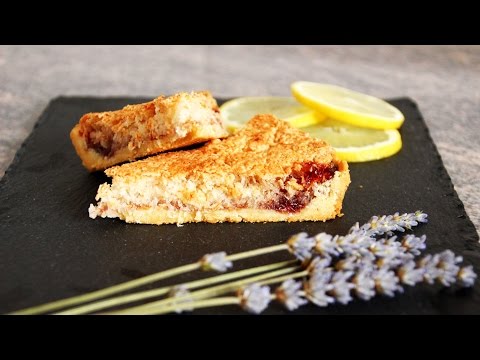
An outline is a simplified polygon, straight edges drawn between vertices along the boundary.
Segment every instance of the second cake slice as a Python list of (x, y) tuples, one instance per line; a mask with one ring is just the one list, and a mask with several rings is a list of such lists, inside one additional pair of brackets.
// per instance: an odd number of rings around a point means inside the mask
[(195, 222), (246, 222), (329, 220), (340, 214), (345, 193), (350, 182), (350, 177), (347, 162), (336, 159), (334, 149), (321, 140), (312, 138), (271, 115), (256, 115), (243, 129), (223, 140), (213, 140), (201, 148), (162, 154), (132, 163), (107, 169), (106, 174), (112, 178), (112, 184), (100, 184), (97, 196), (98, 204), (89, 206), (90, 217), (117, 217), (131, 223), (161, 224)]
[(169, 97), (161, 96), (149, 102), (135, 105), (129, 105), (120, 110), (107, 112), (91, 113), (84, 115), (72, 130), (70, 136), (74, 146), (85, 167), (90, 171), (102, 170), (116, 164), (165, 151), (228, 136), (216, 101), (208, 91), (188, 93), (179, 93)]

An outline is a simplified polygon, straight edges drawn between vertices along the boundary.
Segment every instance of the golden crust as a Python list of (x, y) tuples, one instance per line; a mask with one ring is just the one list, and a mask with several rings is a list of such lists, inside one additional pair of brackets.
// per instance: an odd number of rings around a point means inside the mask
[(113, 165), (169, 150), (223, 137), (228, 135), (215, 100), (208, 91), (187, 93), (179, 93), (169, 97), (161, 96), (147, 103), (135, 105), (129, 105), (118, 111), (85, 114), (71, 131), (70, 136), (77, 153), (81, 159), (84, 166), (90, 171), (105, 169)]
[[(227, 222), (247, 222), (251, 223), (262, 222), (289, 222), (312, 221), (326, 221), (342, 215), (342, 205), (346, 191), (350, 183), (350, 179), (347, 162), (341, 161), (341, 169), (329, 183), (325, 185), (327, 195), (315, 197), (303, 210), (293, 213), (288, 213), (280, 212), (270, 209), (249, 209), (243, 208), (195, 211), (195, 212), (183, 210), (172, 211), (155, 207), (139, 207), (133, 206), (125, 208), (125, 210), (113, 217), (118, 217), (128, 223), (147, 224), (161, 225), (164, 224), (179, 224), (195, 222), (220, 223)], [(112, 217), (100, 212), (99, 216), (106, 217)], [(95, 218), (98, 214), (95, 214), (91, 217)]]
[(321, 140), (312, 138), (307, 134), (295, 128), (271, 115), (257, 115), (240, 131), (223, 140), (212, 140), (200, 149), (180, 151), (162, 154), (132, 163), (110, 168), (105, 172), (110, 177), (129, 177), (160, 176), (164, 177), (187, 176), (192, 181), (207, 174), (212, 174), (222, 177), (227, 177), (233, 173), (237, 176), (280, 177), (291, 173), (293, 164), (300, 162), (312, 161), (327, 164), (334, 160), (334, 149)]
[[(89, 211), (91, 217), (119, 217), (127, 222), (157, 224), (193, 222), (240, 222), (327, 220), (341, 214), (342, 202), (350, 181), (348, 166), (346, 162), (336, 159), (334, 150), (323, 141), (315, 139), (271, 115), (257, 115), (240, 131), (223, 140), (213, 140), (200, 148), (162, 154), (132, 163), (107, 169), (105, 173), (112, 178), (112, 184), (101, 184), (96, 199), (100, 200), (97, 206), (91, 205)], [(317, 168), (332, 172), (324, 180), (312, 183), (298, 180), (294, 175), (304, 169), (305, 164), (316, 164)], [(278, 201), (284, 201), (287, 197), (287, 206), (296, 206), (295, 202), (306, 201), (301, 207), (291, 210), (281, 208)]]

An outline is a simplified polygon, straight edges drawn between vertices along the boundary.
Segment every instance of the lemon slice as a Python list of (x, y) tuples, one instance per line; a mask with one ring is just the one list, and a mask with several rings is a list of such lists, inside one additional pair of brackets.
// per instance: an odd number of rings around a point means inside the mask
[(260, 114), (272, 114), (279, 118), (288, 122), (295, 127), (303, 127), (315, 124), (323, 120), (325, 117), (316, 113), (316, 111), (306, 107), (299, 103), (294, 98), (286, 97), (276, 97), (270, 96), (268, 97), (246, 97), (236, 98), (226, 102), (220, 106), (221, 113), (225, 120), (229, 131), (234, 131), (242, 126), (255, 115)]
[(291, 88), (292, 94), (298, 101), (307, 106), (317, 110), (330, 118), (361, 127), (380, 129), (398, 129), (403, 124), (404, 116), (397, 108), (378, 98), (333, 85), (323, 84), (311, 82), (299, 81), (292, 83)]
[(382, 159), (393, 155), (399, 151), (402, 146), (402, 142), (399, 130), (391, 129), (382, 130), (363, 128), (349, 125), (335, 120), (327, 119), (320, 124), (303, 128), (301, 129), (312, 136), (324, 140), (335, 148), (338, 157), (349, 162), (363, 162)]

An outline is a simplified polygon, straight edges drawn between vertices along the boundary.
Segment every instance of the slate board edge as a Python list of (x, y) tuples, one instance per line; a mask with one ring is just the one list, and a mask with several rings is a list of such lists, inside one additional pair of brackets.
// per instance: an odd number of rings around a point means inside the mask
[[(412, 107), (416, 108), (417, 116), (419, 120), (423, 123), (426, 137), (430, 140), (433, 152), (436, 156), (436, 160), (438, 169), (439, 177), (440, 175), (439, 181), (443, 183), (445, 187), (450, 189), (452, 191), (448, 195), (452, 196), (452, 200), (458, 208), (459, 212), (465, 215), (465, 220), (464, 227), (458, 229), (467, 244), (473, 249), (478, 246), (479, 238), (479, 234), (470, 218), (466, 212), (464, 204), (459, 197), (456, 191), (451, 178), (444, 164), (443, 160), (433, 139), (420, 109), (415, 101), (409, 97), (400, 98), (389, 99), (386, 101), (393, 100), (398, 100), (403, 99), (411, 102)], [(470, 227), (473, 231), (469, 231)]]

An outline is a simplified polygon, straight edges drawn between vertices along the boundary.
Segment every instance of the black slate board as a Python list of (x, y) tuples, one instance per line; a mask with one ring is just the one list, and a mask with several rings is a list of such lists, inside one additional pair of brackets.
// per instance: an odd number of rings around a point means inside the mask
[[(98, 98), (60, 97), (50, 103), (0, 183), (0, 313), (6, 312), (94, 290), (165, 269), (195, 261), (204, 254), (224, 250), (231, 253), (282, 243), (292, 234), (303, 231), (313, 234), (323, 231), (344, 234), (354, 222), (364, 223), (373, 215), (423, 210), (429, 214), (429, 223), (416, 229), (416, 234), (427, 234), (428, 252), (437, 252), (448, 248), (461, 255), (480, 273), (480, 250), (477, 233), (454, 189), (416, 104), (407, 98), (390, 101), (404, 113), (406, 120), (401, 130), (404, 144), (400, 153), (388, 159), (369, 163), (350, 165), (352, 181), (344, 203), (344, 217), (324, 223), (213, 224), (187, 224), (182, 227), (171, 225), (157, 226), (128, 224), (116, 219), (90, 219), (87, 212), (88, 206), (94, 199), (98, 185), (107, 180), (103, 173), (89, 174), (82, 166), (70, 143), (69, 131), (85, 112), (110, 110), (145, 100), (137, 98)], [(336, 305), (321, 309), (308, 304), (294, 313), (301, 314), (421, 314), (480, 313), (480, 280), (474, 289), (465, 290), (442, 289), (436, 286), (422, 286), (406, 289), (406, 293), (393, 299), (380, 297), (367, 302), (357, 300), (347, 306)], [(286, 258), (286, 254), (280, 253), (252, 259), (236, 264), (234, 269)], [(234, 306), (197, 311), (196, 313), (243, 313)], [(195, 272), (162, 283), (195, 279), (206, 274)], [(264, 313), (271, 314), (289, 313), (277, 305), (273, 305)]]

